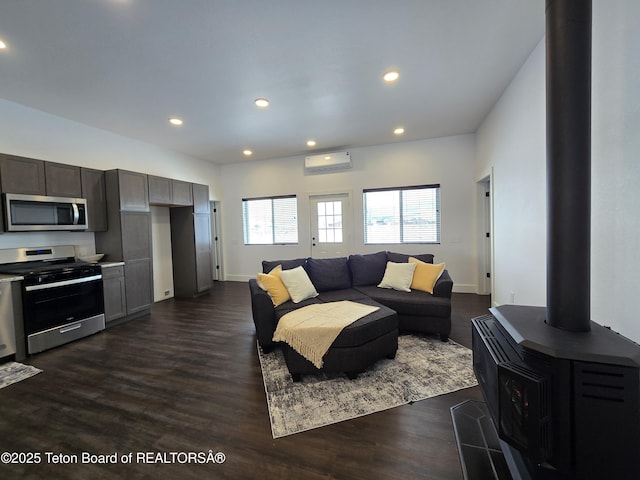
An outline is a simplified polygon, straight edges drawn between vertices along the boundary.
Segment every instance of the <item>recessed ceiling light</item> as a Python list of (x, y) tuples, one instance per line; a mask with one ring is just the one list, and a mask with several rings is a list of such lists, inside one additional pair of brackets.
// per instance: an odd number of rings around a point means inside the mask
[(6, 49), (7, 46), (6, 43), (1, 40), (0, 41), (0, 49)]
[(406, 130), (402, 127), (398, 127), (392, 132), (396, 135), (400, 135), (404, 133), (405, 131)]
[(316, 146), (316, 141), (312, 139), (311, 139), (306, 142), (307, 146), (311, 147)]
[(399, 77), (399, 72), (395, 70), (391, 70), (386, 72), (383, 76), (384, 81), (388, 82), (392, 82), (396, 81)]
[(242, 151), (245, 156), (251, 156), (253, 152), (251, 150), (247, 149), (246, 149)]
[(183, 120), (179, 118), (175, 117), (170, 117), (168, 122), (175, 126), (180, 126), (183, 124)]
[(267, 99), (263, 98), (257, 98), (254, 103), (255, 103), (256, 106), (260, 108), (264, 108), (268, 107), (270, 103)]

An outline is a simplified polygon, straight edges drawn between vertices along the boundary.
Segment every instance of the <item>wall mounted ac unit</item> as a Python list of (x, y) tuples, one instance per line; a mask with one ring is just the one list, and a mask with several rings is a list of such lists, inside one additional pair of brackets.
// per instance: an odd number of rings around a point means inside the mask
[(333, 152), (331, 153), (326, 153), (317, 155), (307, 156), (305, 158), (305, 170), (308, 172), (317, 172), (337, 170), (347, 169), (352, 167), (351, 159), (349, 152)]

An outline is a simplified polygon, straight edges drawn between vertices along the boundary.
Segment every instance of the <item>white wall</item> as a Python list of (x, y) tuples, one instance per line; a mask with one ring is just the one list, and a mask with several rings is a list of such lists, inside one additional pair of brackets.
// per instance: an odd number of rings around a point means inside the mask
[[(640, 330), (635, 299), (640, 287), (638, 252), (640, 228), (640, 58), (637, 53), (640, 49), (640, 2), (633, 0), (620, 0), (613, 2), (593, 2), (592, 145), (592, 238), (591, 271), (591, 314), (594, 321), (612, 328), (636, 342), (640, 342)], [(494, 167), (493, 201), (494, 205), (494, 304), (511, 303), (510, 293), (515, 291), (515, 303), (545, 306), (546, 290), (545, 71), (543, 38), (477, 132), (478, 157), (476, 176), (480, 180)]]
[(0, 152), (10, 154), (105, 170), (118, 168), (146, 173), (209, 185), (211, 199), (219, 199), (219, 167), (214, 164), (166, 150), (159, 147), (52, 115), (1, 99), (0, 101)]
[[(132, 139), (94, 128), (0, 99), (0, 152), (10, 154), (105, 170), (117, 168), (141, 172), (209, 185), (211, 199), (218, 199), (220, 194), (219, 180), (219, 167), (211, 163), (189, 157)], [(12, 233), (0, 233), (0, 249), (27, 246), (63, 245), (79, 245), (86, 252), (95, 252), (94, 234), (85, 232)], [(167, 280), (160, 277), (173, 274), (163, 264), (154, 262), (154, 282), (163, 292), (168, 289)], [(154, 231), (163, 231), (163, 216), (152, 217)]]
[(491, 191), (493, 206), (493, 232), (494, 252), (493, 265), (494, 291), (491, 296), (494, 304), (512, 303), (512, 295), (516, 303), (526, 305), (546, 305), (546, 196), (545, 91), (545, 52), (543, 39), (538, 45), (482, 124), (477, 133), (477, 154), (476, 179), (480, 180), (493, 172)]
[(593, 320), (609, 326), (637, 342), (640, 342), (640, 325), (636, 297), (640, 291), (640, 262), (638, 254), (640, 239), (640, 37), (640, 3), (636, 0), (617, 0), (612, 2), (593, 2), (593, 15), (592, 138), (592, 267), (591, 283), (592, 299), (591, 308)]
[(152, 233), (152, 245), (154, 284), (154, 301), (156, 302), (174, 297), (173, 266), (172, 259), (171, 234), (170, 213), (168, 207), (151, 206)]
[[(221, 166), (224, 180), (222, 207), (223, 220), (225, 280), (245, 280), (254, 276), (261, 268), (261, 261), (310, 256), (310, 219), (308, 198), (310, 194), (348, 192), (352, 194), (353, 220), (354, 227), (351, 236), (352, 253), (364, 253), (388, 250), (410, 253), (434, 253), (436, 262), (445, 262), (453, 278), (455, 291), (477, 292), (477, 260), (475, 254), (475, 188), (474, 181), (475, 135), (464, 135), (437, 139), (397, 143), (373, 147), (349, 149), (354, 167), (347, 171), (322, 174), (304, 175), (304, 157), (296, 157)], [(441, 184), (442, 230), (440, 245), (363, 245), (362, 189), (368, 188), (434, 184)], [(296, 194), (298, 198), (299, 228), (299, 244), (294, 246), (247, 246), (243, 245), (242, 198), (278, 195)]]

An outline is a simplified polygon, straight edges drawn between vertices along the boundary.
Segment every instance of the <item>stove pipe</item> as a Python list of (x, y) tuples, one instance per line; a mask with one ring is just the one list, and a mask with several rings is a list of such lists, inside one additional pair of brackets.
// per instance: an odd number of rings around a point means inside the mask
[(591, 0), (546, 0), (546, 55), (547, 189), (547, 325), (577, 333), (591, 330), (590, 311), (590, 230), (591, 80)]

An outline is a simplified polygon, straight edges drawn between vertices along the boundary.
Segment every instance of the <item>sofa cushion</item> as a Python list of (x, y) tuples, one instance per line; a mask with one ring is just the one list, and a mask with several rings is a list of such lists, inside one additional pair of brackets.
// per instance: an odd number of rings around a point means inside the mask
[(344, 289), (321, 292), (317, 298), (322, 302), (326, 303), (346, 300), (355, 301), (361, 303), (365, 303), (360, 300), (368, 300), (369, 298), (361, 292), (352, 288)]
[(387, 256), (386, 252), (382, 251), (373, 254), (353, 255), (349, 256), (349, 263), (352, 279), (353, 286), (377, 285), (381, 282), (385, 272), (387, 260)]
[(417, 258), (417, 259), (426, 263), (433, 263), (434, 258), (434, 254), (426, 254), (410, 255), (401, 253), (387, 252), (386, 253), (389, 261), (400, 263), (407, 263), (409, 258), (412, 257)]
[(271, 271), (280, 264), (283, 270), (287, 270), (292, 269), (299, 266), (305, 266), (307, 259), (305, 258), (297, 258), (299, 259), (279, 260), (271, 261), (263, 260), (262, 263), (263, 273), (267, 273)]
[(280, 272), (280, 276), (290, 295), (291, 299), (294, 303), (299, 303), (304, 300), (319, 296), (307, 273), (302, 266), (298, 266), (298, 267)]
[(441, 297), (436, 297), (428, 293), (417, 290), (409, 292), (405, 292), (389, 289), (383, 289), (372, 286), (365, 286), (355, 288), (374, 300), (396, 311), (400, 317), (404, 315), (427, 317), (449, 317), (451, 313), (451, 303), (449, 298)]
[(256, 281), (259, 287), (268, 293), (274, 305), (277, 306), (291, 299), (290, 295), (280, 276), (282, 269), (280, 264), (268, 273), (258, 273), (257, 276)]
[(397, 263), (389, 261), (386, 266), (385, 272), (382, 280), (378, 286), (378, 288), (399, 290), (400, 291), (409, 292), (414, 272), (416, 267), (416, 263)]
[(415, 263), (416, 267), (411, 284), (411, 290), (420, 290), (432, 294), (436, 283), (442, 274), (445, 268), (445, 263), (435, 264), (423, 262), (413, 257), (409, 257), (409, 263)]
[(351, 288), (351, 279), (350, 270), (348, 264), (348, 259), (345, 257), (339, 257), (337, 258), (323, 258), (319, 259), (313, 258), (308, 259), (305, 267), (313, 284), (318, 292)]

